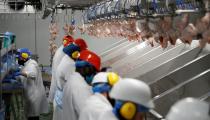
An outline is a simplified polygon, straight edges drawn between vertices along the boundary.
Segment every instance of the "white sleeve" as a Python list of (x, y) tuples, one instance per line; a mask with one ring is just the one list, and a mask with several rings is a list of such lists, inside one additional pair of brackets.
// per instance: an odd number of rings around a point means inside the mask
[(34, 79), (35, 80), (38, 74), (38, 69), (37, 71), (38, 68), (39, 67), (33, 64), (30, 64), (26, 66), (26, 68), (25, 72), (27, 76), (27, 78)]

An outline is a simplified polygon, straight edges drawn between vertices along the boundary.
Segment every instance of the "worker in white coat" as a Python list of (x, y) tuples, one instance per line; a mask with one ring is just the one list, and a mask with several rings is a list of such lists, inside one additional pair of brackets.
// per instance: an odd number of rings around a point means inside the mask
[(109, 94), (108, 94), (114, 84), (118, 82), (120, 79), (120, 78), (116, 73), (112, 72), (100, 72), (96, 74), (92, 82), (92, 88), (94, 95), (93, 95), (87, 99), (85, 103), (85, 107), (82, 110), (79, 117), (79, 120), (98, 120), (100, 115), (107, 110), (108, 110), (112, 109), (112, 105), (109, 100)]
[(87, 45), (85, 41), (86, 40), (84, 40), (80, 38), (75, 40), (74, 41), (74, 42), (63, 48), (63, 51), (65, 54), (60, 63), (56, 69), (57, 85), (58, 89), (63, 90), (63, 88), (65, 84), (65, 83), (69, 77), (74, 71), (75, 73), (76, 68), (75, 67), (75, 61), (79, 56), (79, 52), (83, 50), (86, 50), (88, 46)]
[(166, 117), (166, 120), (210, 120), (210, 104), (204, 101), (201, 101), (197, 99), (193, 98), (184, 98), (173, 105), (170, 110)]
[(145, 111), (146, 112), (149, 112), (150, 109), (154, 107), (154, 104), (152, 100), (151, 99), (151, 91), (148, 85), (145, 83), (139, 80), (128, 78), (123, 78), (123, 79), (116, 83), (112, 88), (110, 93), (110, 97), (114, 99), (115, 99), (115, 104), (113, 109), (108, 110), (102, 114), (100, 115), (99, 120), (143, 120)]
[(18, 49), (18, 64), (23, 66), (22, 70), (20, 72), (16, 73), (16, 76), (21, 75), (25, 77), (25, 78), (26, 79), (22, 80), (24, 87), (25, 100), (26, 104), (25, 107), (26, 107), (25, 111), (27, 114), (28, 120), (39, 120), (39, 115), (43, 113), (47, 113), (48, 111), (48, 104), (45, 89), (43, 83), (41, 70), (40, 70), (39, 66), (36, 61), (31, 59), (30, 57), (31, 53), (27, 48), (20, 48), (22, 49)]
[(54, 109), (53, 120), (58, 120), (62, 119), (62, 106), (63, 92), (63, 88), (67, 80), (74, 71), (75, 73), (75, 62), (74, 62), (78, 57), (80, 51), (80, 47), (82, 50), (87, 49), (87, 45), (85, 41), (82, 39), (76, 39), (73, 43), (65, 47), (64, 47), (63, 51), (66, 55), (65, 54), (61, 61), (58, 67), (57, 68), (56, 73), (57, 85), (57, 89), (55, 95), (54, 104), (57, 106), (54, 106)]
[(75, 64), (73, 59), (76, 58), (76, 53), (80, 52), (79, 51), (79, 47), (73, 44), (71, 44), (69, 45), (63, 49), (64, 53), (66, 54), (62, 59), (58, 67), (57, 66), (56, 75), (56, 90), (54, 99), (54, 103), (53, 103), (55, 106), (54, 105), (53, 120), (58, 120), (62, 119), (62, 107), (63, 91), (63, 86), (64, 86), (66, 81), (73, 72), (75, 72)]
[(74, 42), (74, 41), (73, 37), (72, 37), (68, 35), (64, 36), (62, 41), (63, 41), (62, 45), (58, 48), (53, 58), (52, 69), (52, 76), (50, 90), (49, 94), (49, 98), (48, 98), (50, 103), (53, 103), (54, 98), (56, 89), (56, 79), (55, 81), (56, 77), (56, 70), (60, 62), (65, 54), (63, 51), (63, 48), (67, 46), (73, 42)]
[(86, 40), (84, 40), (80, 38), (75, 40), (74, 41), (74, 42), (63, 48), (63, 51), (65, 54), (60, 63), (56, 69), (57, 69), (56, 71), (56, 75), (58, 80), (57, 81), (57, 85), (58, 89), (63, 89), (63, 87), (65, 83), (69, 77), (72, 73), (73, 71), (74, 73), (76, 69), (75, 68), (75, 61), (79, 56), (79, 52), (83, 50), (86, 50), (88, 46), (87, 45), (85, 41)]
[(84, 50), (80, 52), (79, 60), (76, 61), (76, 72), (71, 75), (66, 84), (64, 87), (63, 104), (63, 120), (78, 120), (79, 116), (79, 115), (85, 104), (86, 99), (90, 97), (92, 94), (92, 89), (90, 85), (92, 81), (95, 74), (99, 71), (100, 71), (100, 67), (101, 61), (99, 56), (92, 52), (88, 50)]

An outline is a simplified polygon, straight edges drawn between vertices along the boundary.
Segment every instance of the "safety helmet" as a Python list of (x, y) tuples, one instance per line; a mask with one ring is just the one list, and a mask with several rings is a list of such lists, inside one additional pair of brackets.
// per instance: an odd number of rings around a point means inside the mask
[(151, 99), (151, 90), (147, 84), (139, 80), (130, 78), (123, 78), (123, 79), (116, 83), (113, 87), (110, 93), (110, 97), (116, 99), (114, 100), (129, 101), (135, 103), (139, 105), (141, 105), (148, 108), (154, 108), (154, 104), (152, 100)]
[(109, 92), (111, 90), (112, 86), (118, 82), (120, 78), (119, 77), (116, 73), (112, 72), (100, 72), (96, 74), (93, 79), (92, 84), (92, 89), (94, 93), (100, 93)]
[(112, 86), (119, 81), (120, 78), (119, 75), (115, 74), (117, 73), (111, 72), (100, 72), (96, 74), (93, 79), (92, 84), (93, 85), (99, 83), (107, 83), (111, 86)]
[(63, 48), (63, 52), (69, 56), (70, 57), (74, 59), (77, 59), (79, 57), (79, 53), (80, 49), (77, 45), (73, 44), (69, 44), (69, 45)]
[(67, 35), (63, 37), (63, 43), (64, 47), (65, 47), (74, 42), (74, 38), (72, 36), (68, 35)]
[(166, 120), (210, 120), (210, 107), (208, 103), (204, 101), (201, 101), (197, 99), (193, 98), (186, 98), (179, 101), (172, 106), (169, 112), (166, 117)]
[(79, 46), (81, 51), (84, 50), (86, 50), (88, 46), (87, 45), (84, 39), (80, 38), (79, 38), (75, 40), (74, 43)]
[(101, 61), (100, 57), (96, 54), (95, 53), (88, 50), (84, 50), (80, 52), (79, 59), (83, 61), (85, 61), (92, 65), (93, 67), (94, 65), (94, 68), (98, 71), (100, 71)]
[(21, 48), (17, 50), (16, 58), (18, 59), (22, 58), (26, 60), (30, 58), (31, 54), (31, 51), (27, 48)]

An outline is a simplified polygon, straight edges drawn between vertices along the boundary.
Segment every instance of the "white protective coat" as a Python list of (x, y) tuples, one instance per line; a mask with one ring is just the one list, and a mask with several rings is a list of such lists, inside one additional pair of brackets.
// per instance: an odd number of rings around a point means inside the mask
[(66, 82), (72, 74), (73, 73), (74, 73), (76, 69), (75, 65), (75, 61), (67, 55), (64, 55), (64, 56), (61, 61), (57, 68), (56, 69), (57, 86), (58, 87), (61, 89), (63, 89)]
[(79, 115), (81, 111), (84, 107), (85, 106), (85, 102), (92, 94), (91, 86), (90, 86), (86, 83), (84, 79), (79, 73), (75, 72), (70, 76), (70, 77), (67, 82), (64, 88), (63, 103), (63, 120), (78, 120), (79, 116)]
[(53, 58), (52, 69), (52, 76), (50, 89), (49, 96), (49, 102), (53, 103), (54, 98), (56, 89), (56, 82), (57, 84), (56, 79), (56, 70), (60, 62), (65, 54), (63, 51), (63, 45), (61, 45), (57, 50)]
[(26, 79), (24, 80), (23, 81), (25, 97), (26, 107), (27, 116), (30, 117), (34, 116), (38, 116), (43, 113), (48, 113), (48, 104), (45, 89), (43, 84), (42, 75), (41, 71), (36, 61), (31, 59), (25, 63), (25, 64), (22, 70), (23, 73), (24, 71), (27, 75)]
[(109, 109), (111, 110), (108, 110), (102, 113), (99, 118), (98, 120), (119, 120), (114, 114), (112, 111), (114, 109)]
[(95, 94), (88, 98), (85, 104), (85, 106), (83, 110), (81, 112), (79, 118), (79, 120), (98, 120), (100, 115), (101, 115), (106, 111), (112, 109), (112, 105), (110, 103), (107, 99), (106, 97), (99, 93), (95, 93)]
[[(68, 55), (64, 55), (64, 56), (61, 61), (57, 68), (56, 73), (56, 83), (57, 81), (56, 86), (57, 84), (56, 88), (57, 87), (61, 90), (63, 90), (64, 87), (66, 82), (73, 72), (75, 72), (75, 63)], [(63, 113), (62, 115), (63, 110), (56, 105), (55, 98), (54, 101), (54, 107), (53, 120), (61, 120), (62, 118), (62, 117)], [(58, 90), (57, 88), (56, 90)]]

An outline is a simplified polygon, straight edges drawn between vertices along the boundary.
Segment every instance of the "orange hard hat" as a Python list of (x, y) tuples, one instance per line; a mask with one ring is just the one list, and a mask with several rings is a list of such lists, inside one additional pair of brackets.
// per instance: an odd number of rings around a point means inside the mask
[(81, 51), (86, 50), (88, 46), (87, 45), (84, 39), (80, 38), (79, 38), (75, 40), (74, 43), (79, 46)]
[(96, 54), (95, 53), (88, 50), (84, 50), (80, 52), (80, 54), (79, 59), (85, 61), (89, 63), (95, 67), (97, 71), (100, 71), (101, 61), (100, 57)]
[(65, 47), (74, 42), (74, 38), (73, 37), (69, 35), (65, 35), (63, 38), (63, 43), (64, 47)]

